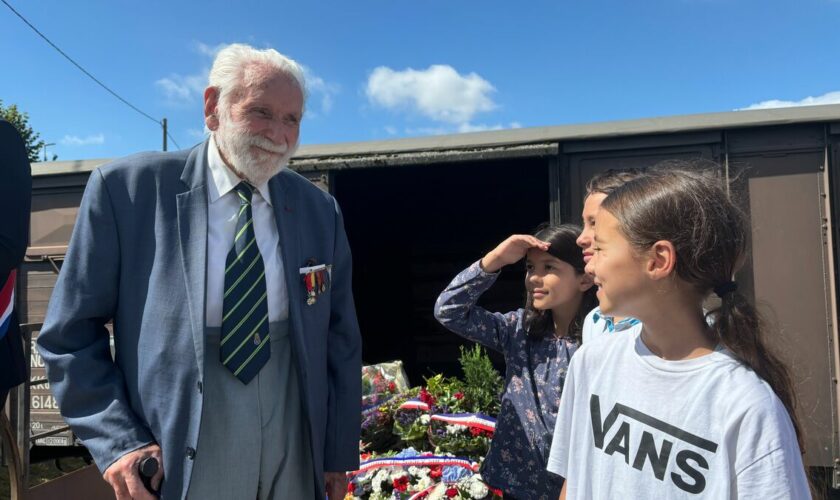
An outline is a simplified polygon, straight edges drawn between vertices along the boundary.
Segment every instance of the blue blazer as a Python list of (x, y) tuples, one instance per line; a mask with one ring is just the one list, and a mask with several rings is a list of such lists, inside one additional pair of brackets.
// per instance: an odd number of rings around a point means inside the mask
[[(207, 228), (207, 141), (188, 151), (172, 153), (144, 153), (110, 163), (91, 173), (67, 253), (37, 345), (45, 362), (50, 384), (66, 421), (87, 446), (102, 472), (122, 455), (154, 441), (161, 445), (165, 475), (162, 492), (164, 498), (183, 498), (188, 487), (200, 425), (204, 358), (217, 353), (205, 353), (205, 300)], [(324, 497), (324, 471), (355, 470), (359, 465), (361, 340), (351, 290), (351, 257), (340, 211), (334, 199), (291, 170), (285, 169), (269, 181), (289, 295), (292, 343), (309, 425), (317, 489)], [(333, 265), (331, 289), (308, 306), (299, 269), (313, 262)], [(109, 335), (105, 325), (113, 319), (114, 360), (109, 347)]]

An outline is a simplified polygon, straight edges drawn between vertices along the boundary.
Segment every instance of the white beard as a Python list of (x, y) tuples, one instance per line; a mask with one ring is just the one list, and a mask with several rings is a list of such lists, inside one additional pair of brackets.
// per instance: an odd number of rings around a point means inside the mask
[[(279, 172), (286, 166), (296, 150), (298, 145), (276, 144), (262, 136), (250, 134), (247, 130), (230, 122), (230, 117), (219, 121), (219, 127), (214, 133), (214, 138), (222, 155), (234, 170), (243, 176), (254, 186), (262, 185)], [(259, 148), (257, 152), (252, 151), (254, 146)]]

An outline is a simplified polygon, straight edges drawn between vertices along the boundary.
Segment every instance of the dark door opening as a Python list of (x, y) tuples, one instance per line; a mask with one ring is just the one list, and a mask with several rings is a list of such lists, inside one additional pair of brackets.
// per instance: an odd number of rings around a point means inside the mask
[[(421, 384), (424, 377), (436, 373), (459, 375), (459, 346), (468, 343), (440, 326), (433, 317), (433, 306), (438, 295), (457, 274), (512, 233), (528, 233), (549, 218), (548, 160), (543, 158), (346, 170), (334, 173), (334, 193), (342, 209), (353, 256), (354, 296), (364, 343), (363, 360), (368, 364), (401, 358), (412, 384)], [(492, 311), (508, 311), (521, 307), (524, 301), (524, 264), (505, 268), (495, 286), (483, 296), (480, 305)], [(499, 368), (504, 367), (500, 356), (492, 356)]]

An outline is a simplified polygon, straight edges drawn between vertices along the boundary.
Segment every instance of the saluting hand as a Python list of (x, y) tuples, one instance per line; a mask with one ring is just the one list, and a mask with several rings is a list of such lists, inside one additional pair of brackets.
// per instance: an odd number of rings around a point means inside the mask
[(111, 485), (114, 490), (117, 500), (154, 500), (154, 496), (145, 488), (139, 473), (139, 465), (142, 460), (150, 456), (155, 457), (160, 465), (157, 473), (153, 477), (151, 482), (153, 489), (158, 490), (164, 475), (161, 448), (156, 444), (151, 444), (125, 454), (107, 468), (102, 476)]
[(551, 245), (530, 235), (512, 235), (505, 240), (483, 257), (480, 263), (483, 270), (491, 273), (496, 272), (506, 265), (516, 263), (524, 257), (530, 249), (535, 248), (546, 252)]

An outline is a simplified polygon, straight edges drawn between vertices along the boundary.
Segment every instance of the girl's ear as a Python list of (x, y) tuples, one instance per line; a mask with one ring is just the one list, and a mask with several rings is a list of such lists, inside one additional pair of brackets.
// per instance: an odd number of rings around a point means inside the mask
[(675, 271), (677, 260), (677, 254), (674, 245), (669, 241), (665, 240), (661, 240), (654, 243), (651, 247), (648, 254), (648, 261), (646, 267), (646, 271), (651, 279), (656, 280), (667, 278)]
[(594, 284), (594, 277), (589, 274), (584, 272), (579, 275), (579, 290), (583, 293), (589, 290)]

